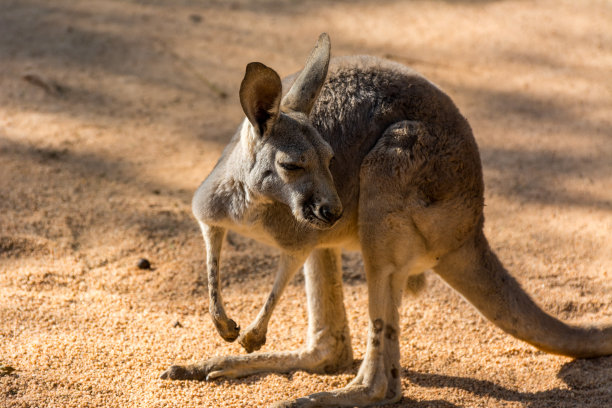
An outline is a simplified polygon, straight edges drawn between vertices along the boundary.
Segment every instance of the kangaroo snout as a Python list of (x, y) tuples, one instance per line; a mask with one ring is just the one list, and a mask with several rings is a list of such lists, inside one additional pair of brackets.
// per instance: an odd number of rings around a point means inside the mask
[(343, 213), (343, 208), (339, 201), (336, 203), (322, 202), (320, 203), (312, 202), (305, 204), (302, 210), (304, 218), (314, 227), (318, 229), (324, 229), (331, 228), (341, 217)]
[(318, 217), (319, 218), (325, 221), (331, 225), (333, 225), (337, 220), (341, 218), (343, 211), (342, 206), (333, 207), (327, 204), (324, 204), (317, 208), (316, 212)]

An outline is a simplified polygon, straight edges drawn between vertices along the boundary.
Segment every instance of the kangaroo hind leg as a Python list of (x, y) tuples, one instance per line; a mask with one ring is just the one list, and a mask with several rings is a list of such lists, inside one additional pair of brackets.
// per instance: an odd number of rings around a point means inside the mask
[(334, 391), (317, 393), (288, 402), (279, 403), (276, 407), (308, 407), (369, 406), (373, 404), (390, 403), (397, 401), (402, 397), (399, 337), (400, 330), (398, 309), (408, 278), (433, 267), (436, 259), (430, 255), (426, 240), (412, 219), (413, 208), (419, 205), (417, 191), (410, 181), (415, 169), (412, 148), (423, 143), (424, 129), (418, 122), (404, 121), (391, 126), (364, 160), (360, 174), (359, 235), (366, 273), (368, 292), (368, 307), (369, 321), (366, 353), (357, 375), (347, 386)]
[(180, 380), (210, 380), (222, 377), (236, 378), (262, 372), (287, 372), (297, 370), (312, 372), (330, 373), (344, 369), (352, 364), (352, 351), (347, 319), (343, 301), (340, 251), (336, 249), (319, 249), (312, 252), (304, 266), (308, 312), (308, 330), (305, 344), (302, 349), (280, 352), (263, 352), (244, 355), (214, 357), (194, 364), (184, 366), (176, 365), (171, 367), (162, 374), (162, 378)]

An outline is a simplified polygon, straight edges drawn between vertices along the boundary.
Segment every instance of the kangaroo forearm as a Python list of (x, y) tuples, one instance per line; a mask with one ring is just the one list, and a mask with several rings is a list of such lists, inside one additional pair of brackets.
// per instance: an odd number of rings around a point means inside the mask
[(272, 289), (268, 296), (264, 305), (253, 322), (242, 334), (239, 339), (239, 342), (245, 349), (249, 353), (260, 349), (265, 343), (268, 324), (274, 310), (284, 290), (303, 262), (303, 257), (299, 256), (294, 256), (284, 253), (281, 256), (274, 284)]
[(240, 329), (236, 322), (229, 318), (226, 314), (220, 289), (220, 269), (219, 265), (223, 239), (225, 238), (226, 229), (208, 225), (200, 221), (200, 225), (205, 243), (207, 259), (206, 261), (208, 276), (209, 312), (216, 328), (220, 335), (227, 341), (234, 341), (238, 336)]

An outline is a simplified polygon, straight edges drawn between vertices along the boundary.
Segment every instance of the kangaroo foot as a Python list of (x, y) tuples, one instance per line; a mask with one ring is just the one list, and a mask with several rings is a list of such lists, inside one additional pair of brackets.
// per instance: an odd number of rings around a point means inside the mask
[(161, 374), (161, 379), (180, 380), (194, 380), (207, 381), (222, 377), (231, 378), (242, 377), (261, 372), (288, 372), (296, 370), (304, 370), (310, 372), (326, 372), (337, 371), (345, 368), (352, 363), (352, 352), (348, 343), (332, 343), (331, 348), (325, 340), (320, 348), (303, 349), (286, 352), (262, 353), (255, 353), (247, 355), (225, 356), (215, 357), (192, 365), (173, 365)]
[(209, 374), (219, 372), (227, 368), (229, 358), (220, 357), (216, 357), (204, 361), (200, 363), (182, 366), (180, 365), (174, 365), (170, 367), (161, 374), (160, 378), (164, 379), (179, 380), (194, 380), (203, 381), (212, 379)]
[(344, 406), (351, 407), (356, 407), (387, 404), (394, 403), (400, 400), (402, 396), (401, 390), (386, 390), (386, 387), (382, 387), (375, 385), (351, 384), (347, 386), (333, 391), (316, 393), (305, 397), (290, 401), (284, 401), (273, 404), (270, 408), (295, 408), (318, 407), (340, 407)]

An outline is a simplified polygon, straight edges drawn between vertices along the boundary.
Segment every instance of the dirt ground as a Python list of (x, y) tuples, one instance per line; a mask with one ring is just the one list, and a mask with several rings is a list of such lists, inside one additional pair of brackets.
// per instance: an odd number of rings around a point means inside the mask
[[(366, 292), (360, 255), (345, 253), (345, 294), (356, 359), (352, 369), (339, 375), (273, 374), (213, 382), (168, 382), (157, 378), (171, 364), (245, 352), (236, 344), (227, 344), (217, 335), (207, 313), (203, 242), (190, 210), (191, 194), (211, 169), (243, 115), (236, 95), (247, 62), (261, 61), (285, 76), (299, 69), (320, 32), (331, 34), (333, 55), (373, 54), (411, 65), (448, 92), (471, 123), (481, 150), (486, 184), (486, 232), (494, 249), (513, 274), (547, 311), (568, 321), (602, 322), (612, 319), (612, 7), (610, 0), (559, 1), (405, 1), (149, 0), (0, 0), (0, 407), (252, 407), (346, 385), (354, 375), (365, 350)], [(394, 407), (612, 407), (612, 357), (577, 361), (540, 352), (497, 329), (432, 274), (426, 292), (417, 298), (407, 297), (401, 309), (403, 399)], [(272, 283), (277, 256), (273, 250), (231, 234), (224, 248), (222, 271), (228, 311), (244, 328), (254, 317)], [(265, 351), (294, 349), (301, 345), (307, 324), (302, 280), (298, 276), (285, 294), (271, 322)], [(151, 260), (152, 270), (140, 270), (134, 265), (141, 256)]]

